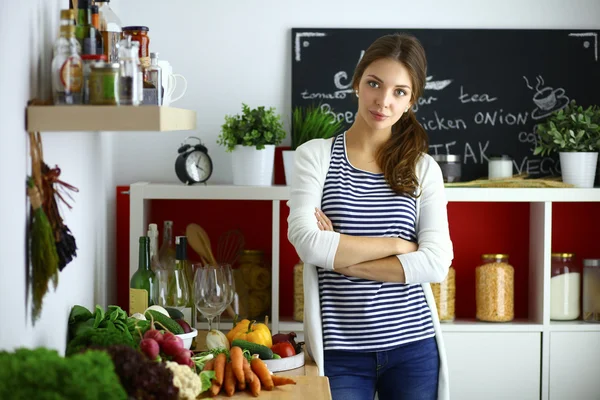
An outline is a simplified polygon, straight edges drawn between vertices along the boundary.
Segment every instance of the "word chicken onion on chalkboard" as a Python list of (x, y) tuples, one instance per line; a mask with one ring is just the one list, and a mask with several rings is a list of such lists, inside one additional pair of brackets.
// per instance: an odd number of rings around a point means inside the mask
[(357, 105), (351, 84), (354, 68), (370, 44), (380, 36), (401, 32), (412, 34), (420, 40), (425, 49), (428, 61), (427, 79), (423, 97), (412, 107), (418, 120), (429, 134), (429, 154), (459, 154), (462, 160), (462, 181), (487, 177), (489, 158), (494, 155), (509, 155), (513, 160), (514, 174), (528, 174), (533, 177), (560, 175), (560, 167), (557, 154), (546, 157), (532, 155), (538, 139), (534, 127), (553, 112), (562, 109), (572, 100), (584, 106), (600, 103), (600, 62), (598, 52), (598, 38), (600, 31), (586, 30), (519, 30), (463, 29), (307, 29), (293, 28), (292, 33), (292, 107), (319, 105), (344, 124), (344, 129), (349, 128), (354, 121)]

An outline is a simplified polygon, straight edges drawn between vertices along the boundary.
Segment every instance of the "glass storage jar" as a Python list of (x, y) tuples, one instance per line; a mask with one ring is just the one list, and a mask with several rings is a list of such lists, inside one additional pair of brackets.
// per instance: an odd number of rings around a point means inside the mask
[(431, 156), (438, 164), (442, 170), (443, 180), (446, 183), (457, 182), (461, 180), (461, 156), (452, 154), (436, 154)]
[(455, 270), (452, 265), (450, 267), (447, 276), (441, 283), (432, 283), (431, 287), (434, 297), (440, 322), (449, 321), (453, 321), (455, 318)]
[(294, 300), (293, 304), (294, 310), (293, 319), (299, 322), (303, 322), (304, 318), (304, 302), (303, 279), (303, 273), (304, 265), (301, 260), (293, 267), (293, 278), (294, 296)]
[(551, 253), (551, 259), (550, 320), (574, 320), (580, 317), (580, 297), (581, 269), (575, 262), (575, 253)]
[(264, 260), (264, 254), (262, 250), (243, 250), (238, 261), (238, 267), (234, 272), (236, 288), (239, 298), (240, 317), (255, 319), (259, 319), (270, 313), (271, 307), (271, 270)]
[(481, 321), (496, 322), (506, 322), (514, 320), (514, 268), (508, 263), (509, 255), (505, 254), (483, 254), (481, 258), (482, 264), (476, 267), (476, 318)]
[(583, 264), (583, 321), (590, 322), (600, 323), (600, 259), (584, 259)]

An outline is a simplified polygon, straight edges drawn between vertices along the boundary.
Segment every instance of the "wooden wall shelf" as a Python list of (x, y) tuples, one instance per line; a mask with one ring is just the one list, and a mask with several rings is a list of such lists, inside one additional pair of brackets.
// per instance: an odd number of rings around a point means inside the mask
[(177, 108), (153, 106), (101, 106), (84, 105), (80, 106), (27, 106), (27, 131), (31, 132), (102, 131), (168, 131), (191, 130), (196, 129), (196, 111)]

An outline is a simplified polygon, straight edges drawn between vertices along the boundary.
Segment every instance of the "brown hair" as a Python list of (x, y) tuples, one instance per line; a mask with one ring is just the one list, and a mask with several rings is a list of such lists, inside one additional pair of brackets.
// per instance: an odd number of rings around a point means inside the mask
[[(391, 138), (379, 149), (377, 156), (378, 163), (384, 172), (385, 179), (395, 192), (413, 197), (419, 197), (416, 193), (419, 184), (416, 174), (416, 165), (420, 156), (428, 151), (428, 137), (426, 132), (417, 120), (412, 110), (410, 108), (392, 128)], [(374, 61), (385, 58), (397, 60), (408, 69), (412, 81), (411, 104), (415, 104), (423, 92), (426, 80), (426, 73), (427, 63), (424, 49), (418, 39), (408, 34), (393, 34), (381, 37), (371, 44), (358, 64), (355, 70), (352, 82), (353, 89), (357, 89), (360, 81), (367, 67)]]

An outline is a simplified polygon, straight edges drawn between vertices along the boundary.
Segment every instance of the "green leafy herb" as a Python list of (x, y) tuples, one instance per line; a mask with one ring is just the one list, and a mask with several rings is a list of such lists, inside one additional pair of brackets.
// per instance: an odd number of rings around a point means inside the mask
[(536, 125), (536, 132), (539, 136), (539, 141), (534, 151), (534, 155), (547, 155), (553, 152), (597, 152), (600, 148), (600, 107), (596, 106), (591, 106), (585, 109), (581, 106), (577, 106), (575, 101), (573, 101), (563, 109), (553, 113), (542, 123)]
[(320, 106), (312, 105), (308, 107), (296, 107), (293, 112), (292, 119), (292, 150), (294, 150), (302, 144), (310, 140), (318, 138), (329, 138), (334, 136), (342, 130), (342, 123), (337, 119), (333, 113)]
[(275, 113), (275, 108), (271, 108), (267, 109), (263, 106), (251, 109), (248, 105), (242, 103), (242, 114), (231, 116), (225, 116), (225, 122), (222, 126), (221, 132), (218, 138), (217, 143), (226, 147), (226, 152), (232, 152), (236, 145), (253, 146), (258, 150), (264, 149), (266, 145), (277, 145), (281, 143), (285, 137), (286, 133), (283, 127), (280, 115)]

